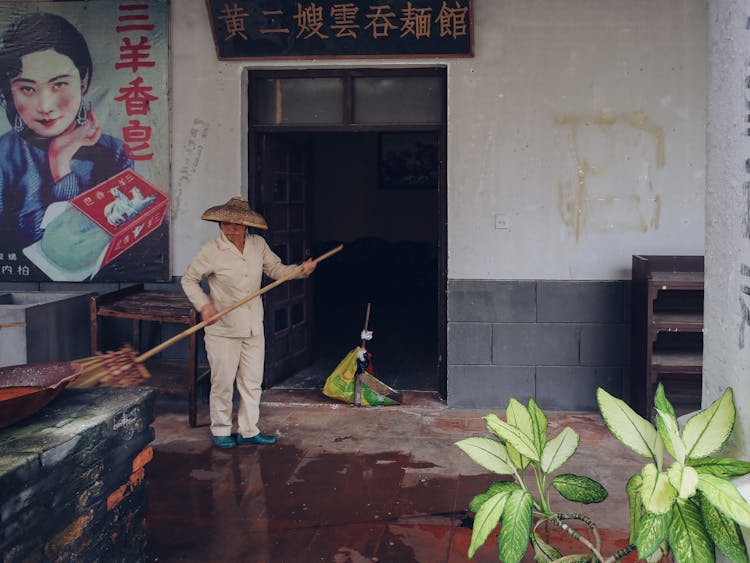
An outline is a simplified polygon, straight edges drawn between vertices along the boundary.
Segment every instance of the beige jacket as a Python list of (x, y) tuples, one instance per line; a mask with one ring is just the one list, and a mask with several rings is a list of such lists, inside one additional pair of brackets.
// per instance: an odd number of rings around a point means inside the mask
[[(278, 279), (294, 271), (297, 265), (284, 265), (281, 260), (269, 247), (263, 238), (257, 235), (246, 235), (243, 254), (221, 233), (218, 238), (203, 245), (184, 273), (181, 282), (184, 292), (195, 308), (200, 312), (206, 304), (213, 303), (218, 313), (261, 288), (262, 273), (273, 279)], [(263, 334), (263, 310), (262, 297), (258, 297), (220, 318), (215, 324), (205, 327), (205, 332), (212, 335), (228, 337), (246, 337)], [(210, 291), (210, 296), (205, 293), (200, 285), (203, 276), (207, 278)], [(299, 277), (305, 277), (300, 273)]]

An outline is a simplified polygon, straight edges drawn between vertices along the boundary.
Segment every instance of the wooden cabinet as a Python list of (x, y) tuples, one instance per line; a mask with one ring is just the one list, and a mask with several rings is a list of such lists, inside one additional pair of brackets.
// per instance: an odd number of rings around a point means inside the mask
[(658, 383), (663, 383), (666, 395), (679, 415), (700, 409), (702, 386), (704, 265), (703, 256), (675, 255), (633, 255), (632, 260), (632, 343), (633, 406), (643, 416), (652, 421), (655, 414), (653, 403)]
[[(197, 323), (197, 313), (184, 294), (176, 292), (145, 291), (142, 283), (90, 298), (91, 343), (92, 355), (98, 351), (101, 340), (100, 319), (105, 316), (133, 320), (132, 331), (133, 344), (138, 354), (146, 351), (141, 348), (141, 321), (184, 324), (186, 329)], [(206, 365), (198, 365), (198, 334), (194, 332), (187, 337), (189, 351), (185, 360), (167, 360), (156, 357), (144, 363), (152, 376), (146, 383), (162, 393), (187, 396), (189, 425), (196, 426), (197, 410), (197, 386), (211, 374)]]

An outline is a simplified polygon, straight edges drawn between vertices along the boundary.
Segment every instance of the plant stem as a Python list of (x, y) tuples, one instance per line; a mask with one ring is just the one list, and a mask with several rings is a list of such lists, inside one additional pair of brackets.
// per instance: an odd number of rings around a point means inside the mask
[(549, 498), (547, 488), (547, 474), (540, 469), (538, 473), (535, 468), (535, 472), (537, 480), (537, 485), (539, 492), (540, 498), (543, 504), (544, 509), (549, 515), (552, 511), (549, 502)]
[(521, 473), (519, 473), (517, 469), (515, 467), (513, 468), (514, 476), (516, 481), (524, 490), (528, 491), (528, 489)]
[(587, 563), (591, 560), (590, 555), (586, 554), (571, 554), (573, 555), (568, 555), (555, 560), (553, 563)]
[(607, 559), (604, 563), (613, 563), (616, 561), (618, 561), (633, 551), (636, 550), (636, 546), (634, 544), (630, 544), (615, 553)]
[(595, 545), (597, 550), (601, 550), (601, 539), (596, 524), (587, 516), (583, 514), (577, 513), (568, 513), (566, 514), (559, 514), (556, 516), (562, 520), (573, 519), (581, 521), (585, 523), (593, 533), (595, 540)]
[[(604, 557), (600, 554), (600, 540), (598, 532), (593, 522), (586, 516), (579, 514), (559, 514), (553, 518), (553, 522), (559, 527), (567, 532), (573, 537), (582, 543), (592, 551), (597, 558), (598, 561), (604, 561)], [(577, 531), (572, 528), (563, 521), (565, 519), (574, 519), (582, 521), (587, 524), (594, 533), (596, 540), (596, 545), (592, 544), (589, 540), (580, 535)]]

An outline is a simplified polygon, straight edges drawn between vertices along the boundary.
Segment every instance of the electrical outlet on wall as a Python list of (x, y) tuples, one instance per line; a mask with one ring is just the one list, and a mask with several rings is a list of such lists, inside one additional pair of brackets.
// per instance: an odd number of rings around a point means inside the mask
[(503, 213), (495, 213), (494, 218), (495, 230), (510, 230), (510, 224), (509, 219), (507, 215)]

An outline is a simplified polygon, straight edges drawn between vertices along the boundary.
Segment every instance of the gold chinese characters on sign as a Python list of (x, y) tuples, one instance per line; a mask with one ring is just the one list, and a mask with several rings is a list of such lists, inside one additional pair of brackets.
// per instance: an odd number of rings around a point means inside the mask
[(472, 0), (386, 0), (376, 0), (344, 2), (337, 0), (300, 1), (278, 0), (206, 0), (219, 59), (334, 57), (390, 56), (472, 56)]

